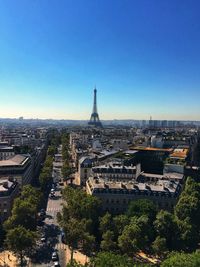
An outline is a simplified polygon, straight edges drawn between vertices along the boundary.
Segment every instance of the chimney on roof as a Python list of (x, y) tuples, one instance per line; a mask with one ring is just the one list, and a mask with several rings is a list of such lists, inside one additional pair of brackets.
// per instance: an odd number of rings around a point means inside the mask
[(126, 189), (126, 187), (124, 183), (120, 182), (120, 187)]
[(11, 182), (15, 181), (13, 180), (15, 179), (11, 176), (7, 179)]
[(138, 185), (135, 185), (134, 183), (133, 188), (138, 190), (139, 189)]
[(3, 187), (7, 189), (8, 189), (8, 182), (6, 181), (3, 182)]
[(145, 188), (148, 190), (151, 190), (151, 187), (149, 185), (145, 184)]

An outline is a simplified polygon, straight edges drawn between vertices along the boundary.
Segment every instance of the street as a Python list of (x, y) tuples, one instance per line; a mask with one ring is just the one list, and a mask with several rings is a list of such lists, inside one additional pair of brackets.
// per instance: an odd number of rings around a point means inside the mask
[[(66, 252), (67, 246), (62, 242), (61, 237), (61, 230), (57, 222), (57, 213), (62, 210), (62, 202), (61, 191), (64, 186), (59, 185), (58, 180), (62, 179), (61, 170), (60, 166), (62, 166), (62, 158), (53, 162), (53, 172), (52, 170), (53, 183), (56, 184), (54, 192), (55, 192), (53, 197), (49, 196), (46, 210), (46, 214), (43, 226), (38, 227), (38, 231), (42, 237), (46, 240), (38, 243), (38, 248), (34, 257), (34, 261), (33, 259), (29, 266), (36, 267), (45, 267), (54, 266), (54, 262), (51, 260), (52, 252), (57, 251), (58, 253), (60, 266), (62, 267), (66, 266), (66, 257), (67, 253)], [(58, 149), (58, 152), (61, 152), (61, 145)], [(60, 165), (59, 168), (56, 166)]]
[(36, 259), (40, 261), (32, 264), (31, 262), (31, 266), (35, 267), (39, 266), (41, 267), (54, 266), (54, 264), (52, 260), (51, 262), (51, 257), (53, 250), (57, 250), (58, 251), (59, 259), (60, 266), (63, 267), (66, 265), (66, 245), (62, 243), (60, 233), (60, 229), (57, 222), (57, 214), (62, 208), (62, 201), (61, 194), (60, 192), (61, 188), (59, 185), (55, 190), (55, 197), (53, 198), (49, 198), (48, 201), (46, 212), (46, 217), (44, 221), (44, 225), (42, 227), (38, 227), (39, 229), (39, 233), (41, 233), (41, 236), (45, 236), (46, 239), (44, 244), (40, 243), (39, 248), (36, 255)]

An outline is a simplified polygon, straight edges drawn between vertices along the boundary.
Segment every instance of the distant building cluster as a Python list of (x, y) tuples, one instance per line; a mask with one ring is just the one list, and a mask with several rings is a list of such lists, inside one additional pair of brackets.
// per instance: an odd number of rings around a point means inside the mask
[(126, 210), (130, 201), (143, 198), (151, 200), (160, 208), (169, 210), (173, 208), (177, 201), (182, 189), (187, 176), (199, 172), (199, 167), (190, 167), (194, 159), (194, 153), (198, 137), (198, 130), (191, 128), (184, 127), (176, 129), (166, 128), (165, 124), (163, 129), (156, 130), (155, 128), (107, 127), (103, 129), (95, 129), (81, 128), (71, 132), (70, 139), (71, 154), (76, 172), (74, 176), (74, 183), (85, 188), (87, 193), (96, 196), (101, 199), (102, 209), (115, 213), (120, 213)]

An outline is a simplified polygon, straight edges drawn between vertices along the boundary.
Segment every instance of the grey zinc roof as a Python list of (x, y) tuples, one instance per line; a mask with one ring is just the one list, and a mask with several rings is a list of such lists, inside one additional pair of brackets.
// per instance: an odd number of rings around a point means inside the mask
[(0, 167), (3, 166), (13, 166), (22, 165), (23, 163), (28, 157), (23, 155), (16, 155), (14, 156), (9, 159), (0, 161)]

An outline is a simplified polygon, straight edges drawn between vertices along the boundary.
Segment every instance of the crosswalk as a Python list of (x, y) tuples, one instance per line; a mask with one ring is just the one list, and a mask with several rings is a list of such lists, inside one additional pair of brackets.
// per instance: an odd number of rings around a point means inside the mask
[(55, 247), (57, 250), (66, 250), (67, 249), (67, 245), (63, 243), (57, 243)]
[(47, 213), (51, 213), (60, 212), (62, 211), (62, 207), (54, 207), (56, 208), (52, 207), (54, 208), (47, 208)]

